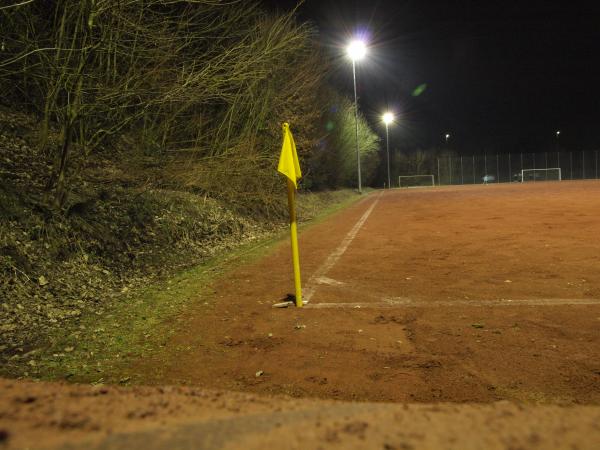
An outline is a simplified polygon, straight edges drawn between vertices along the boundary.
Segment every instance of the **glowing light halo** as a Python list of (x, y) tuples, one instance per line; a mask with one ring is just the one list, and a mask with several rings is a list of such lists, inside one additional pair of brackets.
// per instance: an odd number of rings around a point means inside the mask
[(394, 114), (390, 112), (387, 112), (383, 114), (382, 118), (384, 123), (387, 125), (393, 122), (394, 120)]
[(357, 61), (365, 57), (367, 51), (365, 42), (361, 40), (352, 40), (347, 47), (347, 54), (353, 61)]

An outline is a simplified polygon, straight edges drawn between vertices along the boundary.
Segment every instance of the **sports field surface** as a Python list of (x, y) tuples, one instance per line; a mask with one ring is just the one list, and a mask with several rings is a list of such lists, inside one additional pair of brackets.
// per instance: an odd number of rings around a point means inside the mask
[(165, 352), (138, 362), (131, 375), (148, 383), (180, 383), (240, 391), (352, 400), (430, 402), (490, 402), (503, 399), (540, 403), (600, 404), (600, 181), (464, 186), (383, 191), (370, 194), (357, 203), (300, 233), (300, 247), (304, 294), (310, 302), (303, 308), (278, 309), (271, 307), (293, 290), (289, 242), (277, 243), (266, 257), (224, 274), (212, 287), (213, 298), (200, 297), (186, 314), (172, 325), (179, 330), (165, 345)]

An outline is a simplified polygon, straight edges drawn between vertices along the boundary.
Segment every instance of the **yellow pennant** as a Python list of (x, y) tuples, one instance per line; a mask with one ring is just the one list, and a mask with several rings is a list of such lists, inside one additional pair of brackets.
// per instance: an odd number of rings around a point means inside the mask
[(283, 123), (283, 142), (278, 166), (277, 171), (288, 178), (293, 184), (297, 190), (297, 182), (302, 176), (297, 154), (295, 143), (288, 123)]

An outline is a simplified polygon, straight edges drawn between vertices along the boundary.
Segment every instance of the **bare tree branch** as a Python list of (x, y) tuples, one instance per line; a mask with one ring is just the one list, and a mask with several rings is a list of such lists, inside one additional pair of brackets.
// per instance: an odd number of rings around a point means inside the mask
[(31, 3), (35, 0), (27, 0), (20, 3), (0, 7), (0, 10), (4, 10), (17, 7), (26, 5)]

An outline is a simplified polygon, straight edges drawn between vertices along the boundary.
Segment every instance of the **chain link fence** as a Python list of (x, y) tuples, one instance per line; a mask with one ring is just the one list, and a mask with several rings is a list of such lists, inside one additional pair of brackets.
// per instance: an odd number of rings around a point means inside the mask
[[(533, 169), (560, 169), (560, 176), (562, 180), (598, 179), (600, 174), (599, 169), (599, 151), (588, 151), (570, 152), (564, 151), (536, 153), (522, 153), (464, 156), (447, 156), (437, 157), (435, 167), (428, 166), (428, 170), (435, 169), (436, 184), (441, 185), (521, 182), (522, 170), (529, 171)], [(540, 181), (557, 179), (556, 175), (558, 171), (546, 170), (545, 172), (539, 171), (534, 177), (530, 176), (525, 180)], [(408, 173), (399, 175), (415, 175)]]

